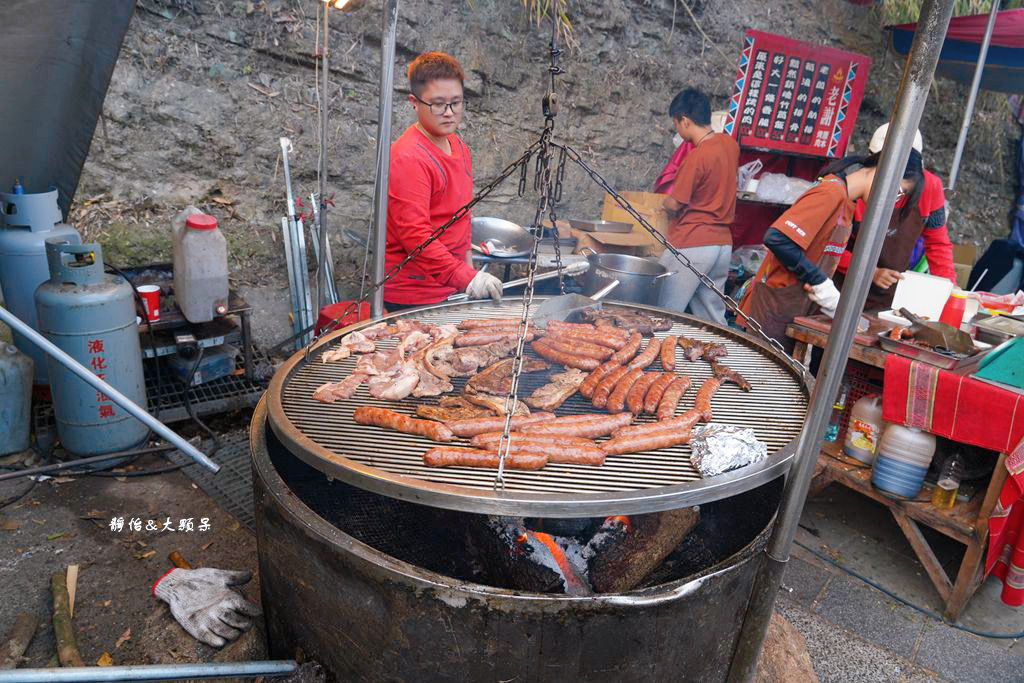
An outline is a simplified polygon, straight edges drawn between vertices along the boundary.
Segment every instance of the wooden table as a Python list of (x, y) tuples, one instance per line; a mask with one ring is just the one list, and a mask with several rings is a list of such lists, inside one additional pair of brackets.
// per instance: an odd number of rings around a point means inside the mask
[[(1004, 463), (1006, 455), (1000, 454), (989, 485), (983, 495), (976, 494), (967, 502), (957, 502), (951, 510), (940, 510), (930, 505), (930, 493), (922, 492), (913, 500), (897, 499), (882, 493), (871, 485), (871, 469), (856, 460), (844, 455), (841, 443), (824, 442), (811, 489), (815, 493), (834, 481), (886, 506), (904, 534), (945, 604), (944, 615), (954, 621), (983, 580), (984, 553), (988, 538), (989, 519), (1008, 474)], [(965, 545), (967, 549), (954, 580), (948, 576), (919, 528), (919, 524), (924, 524)], [(796, 341), (793, 356), (804, 363), (812, 347), (824, 348), (828, 340), (826, 333), (791, 324), (786, 333)], [(848, 358), (882, 369), (887, 353), (879, 348), (854, 343)]]

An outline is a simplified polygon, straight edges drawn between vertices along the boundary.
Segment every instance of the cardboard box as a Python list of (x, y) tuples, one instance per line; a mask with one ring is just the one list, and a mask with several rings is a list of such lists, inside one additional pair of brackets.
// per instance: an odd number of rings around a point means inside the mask
[(973, 266), (959, 263), (954, 263), (954, 268), (958, 286), (962, 289), (967, 289), (969, 277), (973, 269)]
[(953, 251), (954, 269), (956, 274), (958, 286), (964, 290), (968, 287), (969, 276), (977, 259), (977, 247), (973, 244), (953, 244)]

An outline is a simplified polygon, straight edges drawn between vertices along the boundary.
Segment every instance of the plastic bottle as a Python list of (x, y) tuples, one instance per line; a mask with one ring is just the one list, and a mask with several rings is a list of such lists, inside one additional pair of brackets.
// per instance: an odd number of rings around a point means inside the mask
[(849, 388), (848, 384), (845, 380), (841, 386), (833, 407), (833, 411), (831, 419), (825, 434), (825, 440), (831, 442), (837, 442), (842, 422), (843, 413), (846, 407)]
[(936, 441), (934, 436), (919, 429), (890, 423), (883, 433), (873, 465), (872, 484), (879, 490), (892, 495), (909, 498), (915, 497), (921, 487), (935, 451)]
[(963, 321), (967, 303), (966, 294), (963, 290), (958, 289), (954, 289), (950, 295), (940, 315), (939, 321), (955, 328), (959, 329)]
[(880, 395), (872, 394), (863, 397), (856, 402), (851, 409), (849, 423), (844, 444), (844, 450), (847, 455), (867, 464), (871, 464), (874, 459), (883, 427), (882, 412), (882, 400)]
[(184, 317), (192, 323), (206, 322), (227, 312), (229, 290), (226, 240), (218, 227), (216, 218), (199, 212), (191, 207), (174, 219), (174, 247), (173, 251), (175, 300)]
[(941, 509), (951, 509), (955, 504), (958, 490), (963, 474), (963, 460), (960, 453), (954, 453), (945, 460), (940, 471), (932, 497), (932, 506)]

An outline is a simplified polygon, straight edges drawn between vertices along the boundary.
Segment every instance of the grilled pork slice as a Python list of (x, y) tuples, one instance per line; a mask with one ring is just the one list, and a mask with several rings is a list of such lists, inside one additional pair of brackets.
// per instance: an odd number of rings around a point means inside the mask
[(536, 410), (553, 411), (559, 407), (570, 397), (577, 392), (580, 386), (586, 378), (588, 374), (578, 369), (569, 369), (564, 372), (555, 373), (550, 376), (550, 382), (534, 390), (531, 396), (525, 399), (526, 404)]
[[(506, 395), (510, 391), (515, 359), (509, 358), (494, 363), (468, 380), (465, 389), (465, 394), (475, 394)], [(550, 366), (544, 361), (531, 358), (523, 358), (522, 373), (529, 373), (547, 370)]]
[(445, 396), (440, 399), (437, 405), (422, 404), (417, 406), (416, 411), (417, 416), (442, 422), (488, 416), (494, 415), (489, 409), (471, 403), (463, 397), (457, 396)]

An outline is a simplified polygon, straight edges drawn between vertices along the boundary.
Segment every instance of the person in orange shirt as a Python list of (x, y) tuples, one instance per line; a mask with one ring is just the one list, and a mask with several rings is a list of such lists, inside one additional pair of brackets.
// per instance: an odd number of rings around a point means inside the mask
[[(724, 289), (731, 259), (732, 239), (730, 227), (735, 215), (739, 146), (732, 136), (712, 131), (710, 102), (705, 94), (693, 88), (687, 88), (677, 94), (670, 104), (669, 113), (680, 136), (694, 147), (684, 157), (668, 195), (664, 201), (664, 208), (674, 218), (666, 236), (670, 244), (680, 250), (696, 268), (709, 276), (720, 290)], [(725, 325), (725, 304), (715, 293), (701, 284), (697, 276), (680, 264), (672, 252), (666, 250), (659, 262), (670, 271), (677, 271), (663, 282), (658, 304), (663, 307), (682, 312), (688, 311), (695, 316)]]
[[(835, 162), (823, 171), (823, 176), (769, 227), (765, 234), (764, 243), (769, 252), (741, 302), (741, 310), (756, 320), (768, 335), (791, 350), (793, 342), (785, 335), (786, 327), (796, 317), (809, 314), (816, 304), (829, 318), (834, 315), (841, 296), (832, 279), (850, 234), (856, 201), (870, 198), (880, 153), (864, 158), (849, 158)], [(921, 155), (912, 151), (900, 185), (899, 198), (907, 197), (904, 207), (915, 207), (923, 185)]]

